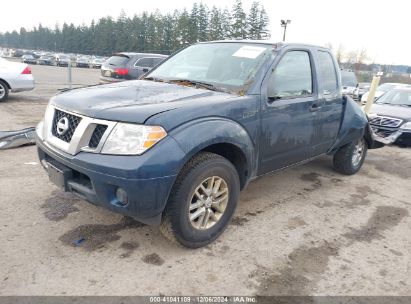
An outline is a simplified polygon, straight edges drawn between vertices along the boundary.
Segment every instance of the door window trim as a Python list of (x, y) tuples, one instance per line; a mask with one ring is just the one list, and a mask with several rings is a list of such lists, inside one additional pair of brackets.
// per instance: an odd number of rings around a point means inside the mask
[(316, 69), (313, 58), (313, 55), (310, 49), (298, 48), (294, 48), (288, 50), (284, 52), (275, 64), (273, 68), (271, 69), (271, 73), (272, 74), (268, 75), (266, 91), (266, 95), (268, 98), (268, 92), (271, 78), (273, 75), (275, 70), (281, 62), (285, 56), (287, 54), (291, 52), (300, 51), (305, 52), (308, 54), (311, 72), (311, 93), (309, 94), (302, 95), (288, 96), (282, 100), (286, 100), (302, 98), (312, 97), (316, 95), (317, 87), (315, 84), (317, 79), (316, 77), (315, 70)]
[[(331, 91), (331, 92), (321, 87), (322, 92), (323, 91), (321, 95), (326, 96), (330, 96), (334, 95), (339, 92), (339, 88), (341, 87), (339, 78), (338, 71), (335, 60), (331, 52), (327, 50), (324, 50), (318, 49), (317, 52), (318, 55), (321, 52), (328, 54), (330, 56), (331, 60), (333, 63), (334, 74), (336, 82), (336, 86), (335, 90)], [(319, 74), (321, 79), (321, 83), (325, 83), (324, 82), (322, 78), (324, 76), (320, 75), (320, 71), (318, 68), (318, 74)]]

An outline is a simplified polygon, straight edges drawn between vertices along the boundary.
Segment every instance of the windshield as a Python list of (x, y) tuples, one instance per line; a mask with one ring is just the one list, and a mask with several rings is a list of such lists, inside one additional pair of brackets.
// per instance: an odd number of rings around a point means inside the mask
[(228, 43), (200, 43), (184, 49), (163, 63), (147, 76), (159, 79), (165, 81), (176, 80), (180, 79), (211, 84), (220, 90), (237, 91), (241, 90), (244, 85), (250, 83), (272, 50), (272, 46), (268, 45), (260, 44)]
[(391, 90), (385, 94), (380, 97), (376, 102), (376, 103), (383, 104), (400, 105), (404, 105), (411, 106), (411, 90)]
[(359, 83), (358, 87), (361, 89), (370, 89), (371, 84), (369, 83)]
[(390, 90), (394, 89), (396, 86), (396, 84), (392, 84), (387, 83), (380, 85), (377, 90), (379, 91), (388, 92)]
[(341, 71), (341, 73), (342, 85), (345, 86), (356, 87), (358, 82), (357, 83), (357, 79), (354, 73), (353, 72), (345, 71)]
[(110, 57), (107, 62), (110, 65), (117, 66), (121, 66), (126, 65), (130, 58), (127, 56), (119, 55), (115, 55), (111, 57)]

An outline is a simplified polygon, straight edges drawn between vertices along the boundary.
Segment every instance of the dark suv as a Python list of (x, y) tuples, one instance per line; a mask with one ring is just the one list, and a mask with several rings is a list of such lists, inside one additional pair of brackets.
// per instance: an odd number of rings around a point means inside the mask
[(168, 57), (168, 56), (159, 54), (141, 53), (135, 53), (125, 52), (123, 53), (118, 53), (114, 54), (102, 65), (101, 69), (101, 73), (100, 82), (105, 83), (115, 82), (134, 79), (138, 79), (138, 78)]

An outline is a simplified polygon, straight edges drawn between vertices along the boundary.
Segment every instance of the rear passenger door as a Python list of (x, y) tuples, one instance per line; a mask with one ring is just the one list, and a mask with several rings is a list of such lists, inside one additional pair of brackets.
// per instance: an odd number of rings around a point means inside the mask
[(278, 63), (263, 84), (262, 91), (261, 129), (260, 144), (260, 157), (258, 174), (262, 174), (291, 165), (312, 157), (316, 154), (315, 147), (317, 143), (318, 133), (317, 125), (320, 107), (317, 98), (315, 76), (313, 72), (312, 55), (309, 50), (289, 50), (280, 58)]
[(327, 152), (334, 142), (338, 134), (342, 117), (343, 106), (342, 102), (341, 85), (340, 86), (341, 81), (339, 75), (338, 65), (329, 51), (319, 50), (316, 53), (316, 68), (319, 79), (319, 99), (321, 103), (321, 108), (319, 118), (319, 132), (320, 130), (319, 138), (320, 140), (317, 149), (322, 153)]

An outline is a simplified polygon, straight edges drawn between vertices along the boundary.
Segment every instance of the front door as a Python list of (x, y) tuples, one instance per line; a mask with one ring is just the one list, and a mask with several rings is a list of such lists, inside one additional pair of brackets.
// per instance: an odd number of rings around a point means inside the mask
[(337, 64), (334, 60), (331, 54), (327, 51), (318, 50), (316, 53), (316, 66), (319, 77), (319, 98), (322, 102), (322, 106), (320, 112), (320, 125), (321, 125), (319, 137), (321, 140), (318, 144), (317, 148), (319, 152), (323, 153), (327, 152), (334, 143), (337, 137), (342, 119), (343, 103), (339, 84)]
[(268, 77), (267, 88), (261, 88), (268, 93), (262, 92), (261, 96), (265, 96), (262, 101), (261, 122), (262, 126), (260, 140), (260, 157), (258, 174), (262, 174), (294, 164), (312, 157), (316, 154), (315, 147), (318, 141), (318, 119), (321, 107), (318, 101), (317, 89), (314, 81), (312, 65), (312, 54), (307, 50), (292, 50), (285, 53), (275, 67), (273, 72)]

